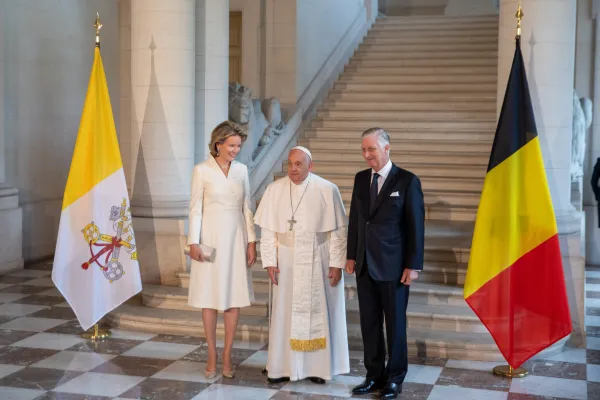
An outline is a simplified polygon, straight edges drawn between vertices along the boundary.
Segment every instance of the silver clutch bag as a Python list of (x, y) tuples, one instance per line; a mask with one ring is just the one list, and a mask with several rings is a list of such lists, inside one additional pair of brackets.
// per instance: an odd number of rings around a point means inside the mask
[[(216, 255), (216, 249), (213, 248), (202, 244), (199, 244), (200, 248), (204, 256), (205, 261), (208, 262), (214, 262)], [(190, 245), (187, 245), (184, 249), (184, 254), (189, 257), (190, 251)]]

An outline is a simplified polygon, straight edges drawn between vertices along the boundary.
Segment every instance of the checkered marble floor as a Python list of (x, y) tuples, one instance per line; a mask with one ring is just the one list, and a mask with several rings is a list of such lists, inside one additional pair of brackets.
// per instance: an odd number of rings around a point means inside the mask
[[(306, 381), (269, 385), (261, 371), (266, 362), (266, 344), (236, 342), (233, 357), (237, 372), (234, 380), (218, 376), (208, 382), (203, 375), (207, 353), (203, 338), (152, 334), (112, 330), (112, 337), (106, 342), (95, 344), (86, 341), (79, 336), (81, 330), (73, 313), (50, 280), (51, 263), (40, 263), (19, 272), (0, 276), (0, 399), (5, 400), (90, 400), (111, 399), (198, 400), (202, 399), (217, 400), (272, 399), (276, 400), (351, 399), (350, 388), (362, 381), (365, 371), (361, 353), (351, 353), (351, 372), (325, 385), (319, 385)], [(570, 348), (550, 359), (530, 361), (526, 365), (530, 372), (528, 377), (511, 381), (493, 376), (490, 371), (497, 363), (411, 357), (409, 371), (403, 388), (402, 399), (459, 400), (478, 399), (490, 400), (581, 399), (600, 399), (600, 269), (589, 269), (587, 275), (587, 299), (588, 349)]]

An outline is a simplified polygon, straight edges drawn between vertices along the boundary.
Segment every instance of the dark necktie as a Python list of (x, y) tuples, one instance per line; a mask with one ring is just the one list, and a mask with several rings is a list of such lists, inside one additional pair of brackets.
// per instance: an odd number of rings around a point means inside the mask
[(380, 175), (378, 173), (374, 173), (370, 189), (370, 212), (374, 211), (376, 199), (378, 194), (378, 179)]

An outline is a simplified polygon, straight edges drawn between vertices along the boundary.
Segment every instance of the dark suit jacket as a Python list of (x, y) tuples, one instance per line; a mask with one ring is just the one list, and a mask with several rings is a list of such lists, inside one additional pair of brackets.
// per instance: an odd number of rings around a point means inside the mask
[[(405, 268), (423, 270), (424, 246), (424, 203), (420, 180), (416, 175), (393, 164), (392, 168), (378, 195), (375, 208), (372, 213), (369, 212), (371, 173), (371, 169), (364, 170), (356, 174), (350, 208), (347, 251), (347, 259), (356, 261), (356, 275), (360, 274), (366, 260), (370, 276), (377, 281), (392, 281), (400, 279)], [(393, 192), (398, 192), (398, 196), (391, 196)]]
[(599, 157), (594, 167), (591, 182), (592, 188), (595, 195), (596, 202), (600, 202), (600, 189), (599, 185), (600, 175), (600, 157)]

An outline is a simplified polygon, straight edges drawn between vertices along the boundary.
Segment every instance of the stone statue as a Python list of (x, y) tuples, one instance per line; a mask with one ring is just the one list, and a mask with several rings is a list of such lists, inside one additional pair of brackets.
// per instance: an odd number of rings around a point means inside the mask
[(258, 156), (265, 146), (271, 142), (275, 136), (280, 135), (285, 127), (281, 117), (281, 109), (279, 101), (275, 98), (269, 98), (262, 101), (256, 99), (252, 99), (252, 90), (236, 82), (232, 82), (229, 86), (229, 119), (239, 124), (247, 130), (248, 138), (240, 153), (240, 161), (249, 164)]
[(574, 90), (573, 95), (573, 99), (572, 152), (570, 172), (572, 182), (580, 180), (583, 176), (586, 142), (586, 133), (592, 122), (592, 103), (590, 99), (586, 98), (580, 99)]

